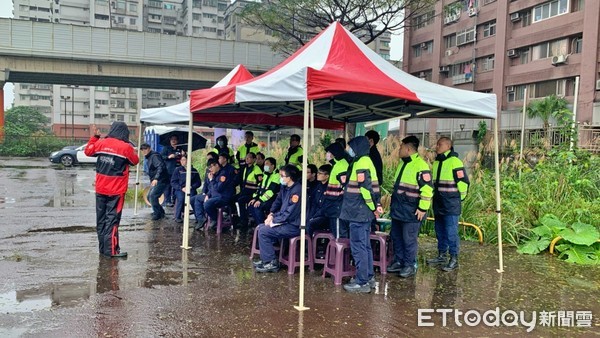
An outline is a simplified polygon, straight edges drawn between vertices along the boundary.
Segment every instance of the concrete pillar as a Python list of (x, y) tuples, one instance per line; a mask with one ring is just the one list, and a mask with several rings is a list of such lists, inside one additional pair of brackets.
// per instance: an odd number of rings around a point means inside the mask
[(5, 82), (0, 82), (0, 142), (1, 144), (4, 140), (4, 129), (5, 125), (4, 120), (4, 86)]

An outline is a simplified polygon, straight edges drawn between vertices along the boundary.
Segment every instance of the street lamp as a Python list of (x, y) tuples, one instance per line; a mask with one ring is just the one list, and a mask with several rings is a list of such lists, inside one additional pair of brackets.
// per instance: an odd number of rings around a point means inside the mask
[[(75, 88), (77, 88), (80, 86), (76, 85), (68, 85), (66, 86), (72, 89), (72, 97), (71, 95), (72, 103), (72, 108), (71, 131), (71, 135), (72, 141), (74, 138), (74, 99), (75, 101), (74, 92)], [(66, 113), (66, 107), (65, 109), (65, 115)], [(66, 116), (65, 119), (66, 120)], [(66, 121), (65, 122), (66, 125)]]
[(67, 100), (68, 100), (72, 97), (68, 96), (66, 96), (60, 95), (61, 99), (64, 100), (64, 113), (65, 117), (64, 126), (64, 134), (65, 138), (67, 137), (66, 132), (67, 134)]

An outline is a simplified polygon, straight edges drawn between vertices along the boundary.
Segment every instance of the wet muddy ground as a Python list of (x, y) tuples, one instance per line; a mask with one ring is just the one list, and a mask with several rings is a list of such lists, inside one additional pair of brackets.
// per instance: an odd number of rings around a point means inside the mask
[[(287, 275), (286, 271), (264, 275), (254, 273), (248, 256), (251, 238), (236, 239), (231, 233), (222, 234), (191, 232), (190, 250), (181, 250), (182, 229), (171, 218), (156, 222), (150, 221), (150, 209), (143, 207), (134, 215), (133, 204), (127, 203), (120, 230), (121, 247), (130, 254), (126, 260), (105, 259), (98, 256), (95, 230), (94, 167), (66, 169), (51, 165), (44, 159), (0, 159), (0, 337), (24, 336), (63, 337), (145, 337), (156, 336), (179, 337), (366, 337), (523, 336), (527, 334), (527, 325), (509, 326), (513, 322), (509, 316), (495, 328), (482, 324), (469, 327), (462, 316), (456, 323), (452, 312), (443, 326), (441, 312), (433, 313), (428, 327), (418, 327), (418, 309), (456, 309), (464, 312), (475, 309), (479, 314), (496, 309), (501, 316), (510, 310), (523, 311), (529, 323), (535, 310), (537, 320), (531, 336), (600, 336), (600, 267), (582, 267), (564, 263), (548, 255), (528, 256), (518, 255), (513, 248), (505, 248), (505, 273), (497, 274), (497, 248), (463, 241), (459, 271), (446, 273), (424, 265), (425, 259), (435, 254), (435, 241), (427, 238), (420, 239), (419, 270), (415, 279), (403, 280), (394, 275), (377, 275), (377, 288), (369, 295), (347, 294), (329, 278), (323, 279), (320, 270), (306, 274), (305, 305), (311, 309), (300, 313), (292, 307), (298, 303), (299, 274)], [(542, 311), (549, 311), (553, 324), (545, 327), (540, 321)]]

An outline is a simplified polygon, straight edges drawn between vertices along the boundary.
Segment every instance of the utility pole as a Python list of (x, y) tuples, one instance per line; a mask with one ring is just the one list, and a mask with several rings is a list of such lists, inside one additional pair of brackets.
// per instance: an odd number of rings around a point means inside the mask
[(64, 114), (65, 118), (64, 125), (64, 136), (66, 140), (67, 134), (67, 100), (68, 100), (72, 97), (68, 96), (62, 96), (61, 94), (60, 98), (64, 100)]

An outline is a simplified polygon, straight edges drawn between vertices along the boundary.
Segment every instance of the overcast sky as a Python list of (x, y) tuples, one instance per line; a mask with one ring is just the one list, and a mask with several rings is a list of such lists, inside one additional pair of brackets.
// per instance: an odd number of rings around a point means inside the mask
[[(0, 0), (0, 17), (8, 18), (12, 17), (12, 11), (13, 7), (12, 0)], [(4, 87), (4, 104), (5, 108), (10, 108), (12, 105), (14, 96), (13, 93), (13, 84), (7, 83)]]
[[(403, 40), (401, 34), (397, 35), (393, 35), (391, 41), (391, 60), (398, 60), (402, 58)], [(12, 17), (12, 13), (13, 5), (12, 0), (0, 0), (0, 17), (8, 18)], [(6, 83), (4, 87), (4, 102), (5, 108), (11, 108), (14, 98), (13, 90), (14, 86), (10, 83)]]

